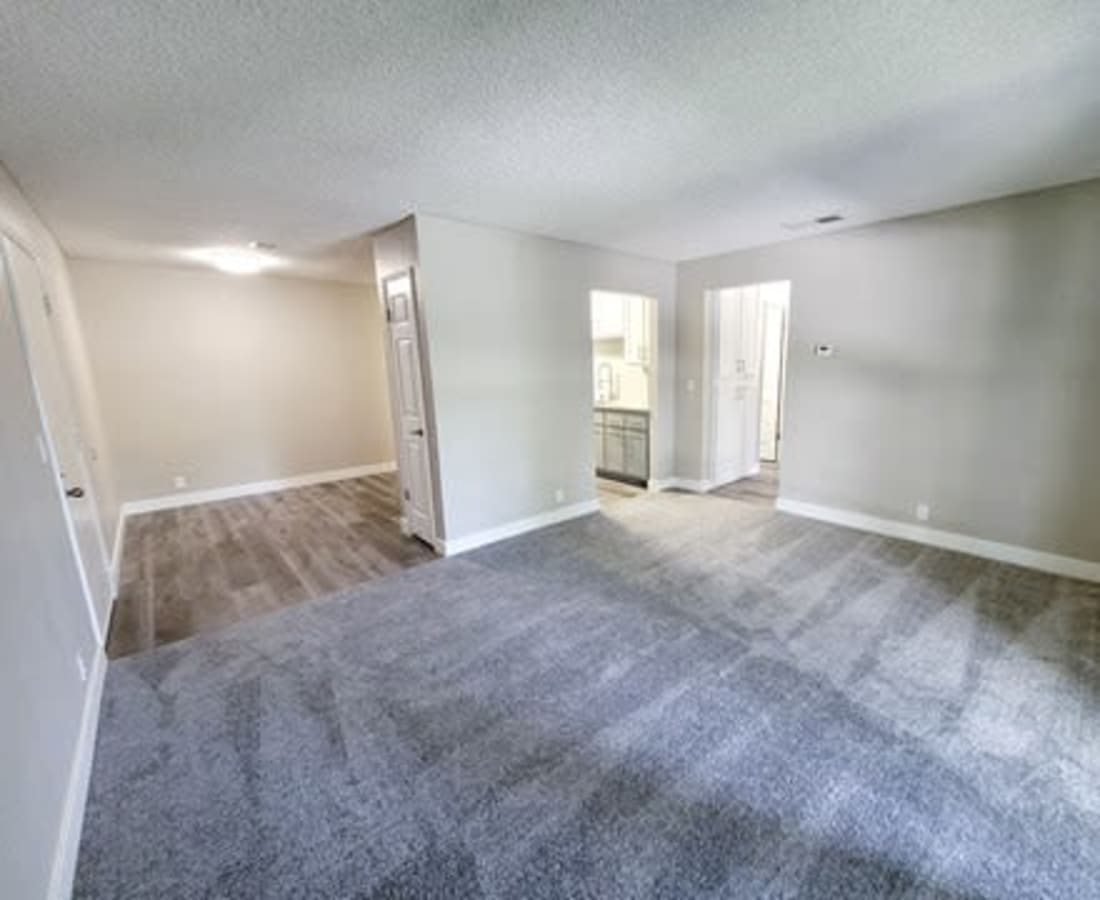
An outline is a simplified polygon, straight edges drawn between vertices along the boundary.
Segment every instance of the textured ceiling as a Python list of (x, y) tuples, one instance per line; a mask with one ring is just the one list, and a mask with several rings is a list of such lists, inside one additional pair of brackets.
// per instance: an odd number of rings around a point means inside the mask
[(1100, 3), (1095, 0), (823, 0), (815, 2), (620, 0), (367, 2), (226, 0), (4, 0), (0, 7), (0, 157), (72, 255), (169, 260), (188, 247), (256, 239), (277, 242), (303, 272), (352, 278), (364, 270), (362, 234), (414, 210), (537, 232), (666, 259), (684, 259), (799, 235), (780, 225), (839, 210), (850, 225), (1100, 175)]

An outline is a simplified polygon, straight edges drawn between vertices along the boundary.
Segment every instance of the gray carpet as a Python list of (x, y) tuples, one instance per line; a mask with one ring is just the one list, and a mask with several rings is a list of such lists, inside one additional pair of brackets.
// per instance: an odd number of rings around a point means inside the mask
[(110, 663), (75, 893), (79, 897), (563, 897), (1096, 897), (1100, 885), (1100, 588), (707, 497), (663, 495), (620, 503), (608, 511), (447, 561), (434, 562), (336, 597)]

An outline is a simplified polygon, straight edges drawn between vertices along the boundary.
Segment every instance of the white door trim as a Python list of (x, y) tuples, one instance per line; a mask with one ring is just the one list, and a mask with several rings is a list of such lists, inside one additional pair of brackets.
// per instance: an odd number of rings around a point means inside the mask
[(79, 852), (80, 842), (94, 755), (103, 687), (108, 662), (102, 648), (96, 648), (87, 685), (73, 762), (71, 766), (66, 792), (59, 835), (51, 868), (48, 896), (49, 900), (66, 900), (71, 897)]
[[(701, 449), (700, 458), (702, 479), (690, 480), (695, 484), (716, 486), (727, 481), (717, 469), (718, 463), (716, 459), (717, 427), (715, 380), (717, 376), (719, 361), (719, 306), (722, 292), (752, 287), (761, 288), (767, 285), (786, 283), (788, 287), (782, 342), (782, 357), (779, 424), (780, 442), (785, 431), (784, 422), (786, 411), (786, 372), (789, 348), (789, 325), (793, 283), (788, 278), (774, 278), (761, 281), (745, 282), (705, 289), (703, 296), (703, 323), (702, 366), (700, 390), (701, 416)], [(758, 390), (755, 421), (759, 422), (762, 391)], [(759, 471), (759, 459), (750, 469), (748, 476)], [(756, 338), (763, 342), (763, 328)], [(760, 298), (761, 310), (765, 301)]]

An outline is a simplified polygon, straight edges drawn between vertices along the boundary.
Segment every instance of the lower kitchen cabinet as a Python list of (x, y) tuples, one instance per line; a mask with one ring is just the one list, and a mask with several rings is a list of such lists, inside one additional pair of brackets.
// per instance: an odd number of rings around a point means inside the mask
[(594, 412), (594, 453), (597, 471), (602, 476), (643, 484), (649, 479), (649, 415), (645, 412), (596, 408)]
[(632, 478), (643, 480), (648, 480), (648, 434), (635, 432), (627, 431), (624, 438), (624, 454), (623, 473)]

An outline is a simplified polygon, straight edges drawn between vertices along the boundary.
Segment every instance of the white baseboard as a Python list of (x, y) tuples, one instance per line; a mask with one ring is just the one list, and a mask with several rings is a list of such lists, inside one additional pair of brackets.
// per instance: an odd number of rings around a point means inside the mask
[(88, 790), (94, 755), (101, 699), (107, 664), (106, 654), (98, 646), (90, 670), (76, 748), (67, 787), (60, 830), (52, 864), (48, 896), (52, 900), (68, 900), (71, 895), (78, 857)]
[(992, 541), (921, 525), (876, 517), (852, 511), (802, 502), (780, 497), (775, 507), (780, 511), (883, 535), (912, 541), (1071, 578), (1100, 582), (1100, 563), (1050, 553), (1029, 548)]
[(496, 527), (453, 539), (444, 539), (438, 542), (440, 552), (445, 556), (452, 556), (531, 531), (568, 520), (598, 512), (600, 507), (598, 500), (589, 500), (556, 509), (527, 518), (513, 521)]
[(136, 514), (242, 497), (275, 491), (396, 471), (396, 463), (391, 461), (346, 468), (310, 473), (279, 479), (239, 484), (218, 488), (184, 492), (125, 502), (122, 506), (122, 515), (127, 516)]
[(120, 587), (122, 552), (125, 533), (126, 513), (122, 506), (119, 511), (111, 557), (109, 575), (112, 594), (112, 601), (117, 598)]
[(662, 479), (660, 490), (676, 489), (701, 494), (707, 493), (716, 486), (715, 482), (708, 480), (671, 477), (672, 478)]

